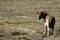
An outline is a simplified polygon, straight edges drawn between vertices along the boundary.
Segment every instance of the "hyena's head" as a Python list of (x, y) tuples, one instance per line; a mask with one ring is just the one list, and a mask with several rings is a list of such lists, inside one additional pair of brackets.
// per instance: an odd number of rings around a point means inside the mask
[(44, 18), (45, 14), (43, 11), (39, 13), (36, 14), (39, 14), (39, 19)]

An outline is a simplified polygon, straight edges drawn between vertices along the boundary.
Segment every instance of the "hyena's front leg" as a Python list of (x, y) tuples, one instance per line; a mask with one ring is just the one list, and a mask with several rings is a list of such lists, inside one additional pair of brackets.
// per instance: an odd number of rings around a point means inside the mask
[(45, 23), (46, 30), (43, 36), (44, 37), (50, 36), (49, 35), (49, 27), (47, 23)]
[(50, 33), (50, 29), (48, 25), (47, 27), (47, 35), (48, 37)]
[(49, 26), (49, 21), (47, 19), (46, 23), (47, 29), (46, 28), (47, 32), (47, 36), (49, 36), (50, 32), (49, 34), (50, 29)]
[(45, 21), (45, 29), (46, 27), (44, 34), (45, 35), (47, 35), (47, 25)]
[(45, 34), (46, 36), (49, 35), (49, 25), (46, 21), (45, 24), (46, 30)]
[(46, 31), (45, 35), (47, 35), (47, 25), (46, 27)]

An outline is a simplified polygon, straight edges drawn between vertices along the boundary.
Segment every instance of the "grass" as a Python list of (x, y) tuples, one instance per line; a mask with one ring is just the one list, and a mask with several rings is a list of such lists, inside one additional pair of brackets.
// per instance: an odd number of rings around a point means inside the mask
[[(1, 21), (4, 22), (8, 22), (15, 23), (19, 23), (20, 22), (22, 24), (16, 24), (17, 26), (24, 27), (29, 27), (27, 26), (32, 27), (43, 25), (42, 23), (44, 22), (42, 22), (40, 23), (37, 17), (27, 18), (19, 17), (21, 18), (13, 17), (3, 17), (0, 19), (0, 23)], [(42, 20), (41, 19), (41, 21), (42, 21)]]
[[(40, 5), (40, 1), (42, 1), (41, 3), (43, 4), (42, 2), (47, 3), (42, 0), (14, 0), (15, 1), (5, 0), (5, 1), (2, 1), (2, 2), (0, 1), (1, 7), (0, 8), (2, 9), (0, 11), (1, 11), (1, 13), (4, 13), (2, 14), (3, 15), (3, 14), (9, 14), (7, 16), (14, 16), (14, 13), (15, 15), (19, 15), (20, 14), (20, 15), (31, 15), (32, 14), (34, 15), (35, 12), (36, 10), (35, 10), (39, 4)], [(47, 0), (48, 1), (48, 0)], [(37, 5), (37, 6), (36, 5)], [(27, 6), (27, 7), (26, 7)], [(1, 8), (2, 7), (2, 8)]]
[[(2, 22), (0, 23), (0, 39), (9, 39), (10, 38), (10, 39), (17, 39), (17, 40), (20, 39), (20, 37), (26, 36), (26, 39), (27, 37), (33, 36), (28, 33), (27, 33), (24, 31), (21, 32), (21, 30), (19, 29), (21, 26), (22, 28), (34, 29), (35, 27), (38, 27), (37, 29), (39, 29), (44, 26), (44, 21), (43, 20), (39, 20), (37, 16), (35, 16), (36, 15), (36, 12), (42, 11), (41, 10), (45, 10), (54, 15), (56, 19), (56, 25), (55, 25), (55, 30), (56, 32), (60, 33), (59, 31), (60, 30), (60, 0), (58, 0), (56, 1), (56, 0), (52, 1), (52, 4), (50, 0), (0, 0), (0, 22)], [(21, 17), (21, 16), (26, 16), (26, 17)], [(7, 22), (6, 24), (5, 22)], [(2, 26), (1, 24), (3, 24)], [(10, 24), (9, 24), (10, 21)], [(51, 7), (52, 6), (52, 7)], [(19, 17), (18, 17), (19, 16)], [(15, 23), (15, 24), (14, 23)], [(39, 27), (40, 27), (40, 28)], [(43, 30), (44, 30), (44, 29)], [(28, 40), (28, 39), (27, 40)]]

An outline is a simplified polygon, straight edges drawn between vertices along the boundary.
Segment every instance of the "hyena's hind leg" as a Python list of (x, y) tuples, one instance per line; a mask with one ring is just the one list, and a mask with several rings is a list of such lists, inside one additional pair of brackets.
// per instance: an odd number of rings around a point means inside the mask
[(54, 35), (54, 26), (55, 25), (51, 26), (50, 31), (50, 35)]
[(50, 28), (49, 32), (49, 36), (54, 34), (53, 31), (54, 33), (54, 28)]
[(53, 35), (54, 33), (54, 29), (55, 23), (55, 19), (54, 16), (51, 20), (51, 22), (49, 24), (50, 31), (50, 35)]

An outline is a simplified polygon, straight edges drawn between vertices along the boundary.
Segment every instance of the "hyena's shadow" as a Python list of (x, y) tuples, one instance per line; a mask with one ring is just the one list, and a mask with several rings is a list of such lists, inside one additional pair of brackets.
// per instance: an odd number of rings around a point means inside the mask
[(60, 29), (57, 31), (60, 32)]
[(59, 29), (55, 31), (55, 35), (60, 36), (60, 29)]

